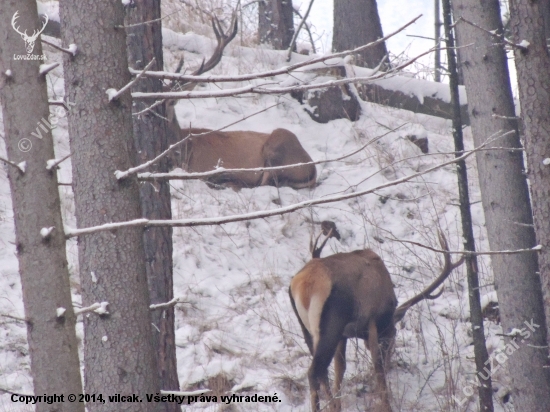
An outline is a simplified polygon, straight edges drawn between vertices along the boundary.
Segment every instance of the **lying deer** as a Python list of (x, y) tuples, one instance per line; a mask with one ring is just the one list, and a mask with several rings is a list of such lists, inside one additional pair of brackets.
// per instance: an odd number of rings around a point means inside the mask
[[(289, 291), (292, 306), (300, 324), (307, 345), (314, 358), (308, 372), (312, 410), (316, 412), (320, 411), (319, 392), (321, 385), (330, 399), (330, 410), (337, 412), (341, 410), (340, 389), (346, 366), (345, 355), (347, 338), (363, 338), (371, 354), (376, 376), (377, 390), (381, 398), (380, 411), (391, 412), (388, 390), (385, 377), (385, 372), (389, 364), (389, 357), (396, 333), (395, 324), (402, 319), (408, 309), (423, 299), (436, 299), (441, 293), (432, 295), (455, 268), (462, 264), (462, 259), (455, 263), (451, 262), (449, 253), (445, 253), (445, 262), (440, 276), (422, 292), (398, 307), (393, 285), (390, 275), (381, 258), (369, 248), (346, 253), (339, 253), (323, 258), (314, 258), (301, 269), (292, 279)], [(331, 393), (328, 380), (328, 368), (333, 358), (335, 359), (334, 398)], [(333, 235), (335, 228), (329, 230), (327, 237), (320, 248), (316, 248), (318, 237), (313, 248), (313, 254), (319, 256), (327, 239)], [(443, 249), (449, 251), (445, 237), (440, 234), (440, 241)]]
[[(288, 130), (280, 128), (270, 133), (262, 133), (250, 131), (234, 131), (226, 132), (192, 128), (187, 129), (180, 127), (174, 108), (176, 101), (168, 100), (166, 106), (166, 112), (172, 134), (172, 144), (187, 138), (175, 166), (181, 166), (189, 172), (206, 172), (221, 167), (228, 169), (243, 169), (285, 166), (303, 163), (311, 163), (312, 159), (302, 146), (296, 136)], [(296, 189), (313, 187), (316, 183), (316, 168), (312, 163), (288, 168), (271, 171), (249, 171), (225, 173), (206, 179), (210, 187), (229, 186), (236, 189), (266, 185), (281, 186), (289, 186)], [(217, 40), (217, 46), (211, 58), (191, 74), (200, 75), (214, 68), (221, 60), (224, 49), (237, 33), (237, 20), (234, 14), (229, 34), (225, 34), (218, 20), (214, 17), (212, 24)], [(169, 85), (172, 90), (176, 86), (181, 90), (192, 90), (197, 83)], [(181, 71), (181, 61), (177, 71)]]

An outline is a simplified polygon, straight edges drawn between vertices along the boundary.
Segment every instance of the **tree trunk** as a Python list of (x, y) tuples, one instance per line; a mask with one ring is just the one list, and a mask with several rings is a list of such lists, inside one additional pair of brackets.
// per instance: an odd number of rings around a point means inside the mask
[[(63, 44), (77, 44), (78, 50), (76, 57), (64, 57), (65, 94), (75, 105), (68, 118), (72, 155), (73, 183), (77, 224), (81, 228), (112, 222), (128, 221), (142, 217), (139, 201), (139, 188), (136, 180), (132, 178), (118, 182), (113, 173), (117, 170), (125, 170), (135, 164), (135, 147), (132, 134), (132, 101), (128, 92), (112, 102), (108, 101), (106, 90), (113, 88), (119, 90), (130, 81), (125, 31), (116, 27), (124, 25), (124, 12), (122, 2), (62, 0), (60, 4)], [(84, 235), (79, 238), (79, 258), (83, 305), (87, 306), (97, 302), (108, 302), (109, 314), (99, 315), (93, 313), (84, 317), (84, 331), (85, 391), (89, 394), (106, 394), (139, 395), (142, 403), (118, 403), (115, 409), (147, 412), (161, 409), (157, 404), (145, 402), (145, 395), (159, 392), (156, 362), (151, 332), (151, 321), (145, 264), (143, 254), (143, 229), (129, 228), (114, 231)], [(113, 404), (93, 402), (86, 405), (89, 411), (113, 411)]]
[[(144, 232), (145, 257), (149, 292), (152, 304), (168, 302), (173, 298), (172, 227), (147, 228)], [(152, 311), (153, 337), (157, 355), (157, 364), (161, 389), (179, 391), (176, 356), (174, 321), (174, 306), (168, 308)], [(133, 118), (134, 139), (136, 146), (138, 163), (143, 163), (155, 157), (168, 148), (168, 135), (169, 129), (166, 125), (164, 105), (160, 105), (153, 109), (156, 115), (150, 112)], [(154, 57), (156, 61), (149, 70), (163, 70), (163, 59), (161, 21), (126, 29), (129, 60), (129, 66), (141, 71)], [(172, 219), (169, 181), (162, 182), (148, 182), (140, 184), (140, 195), (143, 218), (169, 220)], [(146, 21), (153, 21), (160, 18), (160, 0), (135, 0), (135, 7), (127, 9), (126, 25), (130, 25)], [(161, 92), (163, 87), (162, 81), (150, 78), (143, 78), (132, 87), (132, 92)], [(169, 171), (168, 160), (162, 160), (149, 171), (160, 173)], [(133, 112), (139, 112), (151, 105), (142, 101), (135, 101)], [(174, 411), (182, 409), (175, 403), (165, 403), (166, 411)]]
[[(371, 42), (383, 37), (382, 28), (378, 12), (376, 0), (338, 0), (334, 2), (334, 13), (333, 40), (332, 47), (334, 52), (339, 52), (353, 49)], [(376, 46), (367, 49), (359, 53), (357, 57), (356, 65), (373, 68), (379, 65), (383, 59), (387, 59), (387, 52), (385, 43), (383, 42)]]
[(544, 21), (544, 26), (545, 28), (544, 33), (546, 41), (547, 47), (549, 47), (550, 45), (550, 1), (540, 1), (539, 4), (540, 9), (543, 15)]
[[(549, 114), (550, 100), (550, 57), (546, 45), (544, 20), (539, 2), (528, 0), (514, 0), (510, 2), (513, 41), (517, 43), (527, 40), (529, 44), (526, 49), (515, 48), (514, 52), (518, 81), (524, 137), (536, 237), (538, 243), (542, 248), (539, 258), (539, 269), (546, 319), (550, 321), (550, 118)], [(550, 373), (548, 366), (548, 348), (537, 346), (533, 349), (541, 353), (536, 355), (541, 363), (531, 362), (530, 372), (541, 375)], [(539, 390), (531, 396), (538, 399), (527, 410), (550, 410), (548, 383), (544, 390)], [(517, 389), (530, 393), (537, 388), (527, 387)], [(544, 334), (544, 323), (534, 322), (541, 326), (540, 333)], [(532, 296), (525, 296), (524, 300), (532, 299)], [(546, 331), (546, 337), (550, 337), (550, 331)], [(547, 320), (546, 327), (550, 325)]]
[(259, 43), (270, 44), (274, 49), (281, 50), (288, 49), (294, 34), (293, 9), (292, 0), (263, 0), (259, 2), (259, 29), (258, 33), (259, 37)]
[[(461, 55), (473, 136), (475, 146), (479, 146), (489, 138), (503, 132), (514, 131), (487, 146), (517, 149), (521, 148), (505, 52), (502, 47), (495, 47), (496, 40), (488, 34), (461, 21), (456, 27), (459, 46), (474, 44), (461, 50)], [(523, 154), (517, 150), (488, 150), (476, 153), (481, 192), (489, 243), (492, 250), (526, 249), (535, 246), (535, 235), (532, 225), (532, 215), (527, 184), (524, 173)], [(491, 257), (502, 325), (505, 334), (512, 329), (525, 327), (524, 322), (532, 320), (539, 325), (544, 325), (544, 314), (536, 254), (516, 254), (512, 255), (495, 255)], [(529, 345), (524, 344), (510, 357), (508, 368), (513, 381), (513, 399), (516, 410), (548, 410), (542, 405), (549, 405), (550, 389), (547, 370), (542, 368), (547, 360), (548, 351), (539, 348), (545, 345), (545, 329), (541, 326), (529, 340)], [(503, 33), (499, 1), (453, 0), (454, 12), (457, 18), (462, 17), (486, 29)]]
[[(489, 363), (489, 358), (485, 340), (483, 319), (480, 299), (478, 269), (477, 259), (475, 255), (467, 255), (466, 260), (466, 266), (468, 286), (468, 292), (470, 311), (470, 319), (474, 344), (474, 354), (477, 373), (482, 373)], [(452, 20), (450, 0), (442, 0), (444, 25), (446, 41), (451, 100), (453, 107), (453, 118), (452, 123), (456, 157), (462, 156), (464, 149), (461, 115), (458, 90), (459, 82), (456, 60), (454, 35), (452, 27)], [(472, 221), (468, 185), (468, 180), (466, 162), (463, 160), (457, 163), (457, 172), (462, 230), (464, 241), (464, 250), (469, 251), (475, 251), (475, 244)], [(480, 382), (478, 389), (480, 411), (493, 412), (491, 376), (488, 372)]]
[(434, 82), (441, 82), (441, 52), (439, 42), (440, 44), (441, 31), (440, 8), (440, 0), (434, 0), (434, 32), (435, 46), (436, 48), (434, 52)]
[[(14, 55), (27, 55), (24, 42), (19, 34), (8, 23), (18, 11), (17, 24), (22, 32), (30, 32), (40, 28), (42, 23), (38, 18), (36, 2), (32, 0), (5, 0), (0, 3), (0, 39), (0, 94), (7, 152), (10, 161), (17, 164), (26, 161), (26, 168), (24, 172), (11, 165), (8, 170), (14, 215), (17, 253), (22, 286), (32, 376), (35, 394), (61, 395), (65, 398), (51, 404), (41, 403), (36, 404), (36, 411), (84, 411), (84, 403), (68, 403), (67, 395), (82, 393), (82, 388), (75, 326), (76, 318), (73, 310), (57, 179), (57, 172), (45, 169), (47, 160), (55, 158), (52, 134), (49, 125), (50, 116), (45, 75), (39, 75), (40, 60), (15, 60)], [(31, 55), (42, 55), (41, 42), (36, 41)], [(41, 236), (42, 228), (54, 228), (47, 237)], [(60, 308), (65, 308), (64, 314), (57, 315)], [(12, 76), (6, 76), (7, 70), (11, 70)], [(44, 128), (37, 126), (38, 121)]]

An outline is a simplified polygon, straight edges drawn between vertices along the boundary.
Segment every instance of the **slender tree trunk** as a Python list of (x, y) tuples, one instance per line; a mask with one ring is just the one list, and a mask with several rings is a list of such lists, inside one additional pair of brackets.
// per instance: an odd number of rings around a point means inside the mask
[[(21, 31), (31, 32), (40, 28), (42, 23), (38, 18), (36, 2), (32, 0), (5, 0), (0, 3), (0, 62), (0, 94), (7, 152), (10, 161), (17, 164), (25, 161), (26, 165), (24, 173), (11, 165), (8, 170), (14, 215), (17, 253), (23, 293), (29, 350), (35, 395), (54, 394), (65, 396), (53, 404), (41, 403), (36, 404), (36, 411), (84, 411), (84, 403), (68, 403), (67, 396), (72, 393), (81, 394), (82, 390), (75, 325), (76, 319), (72, 306), (62, 218), (56, 171), (46, 170), (46, 161), (55, 158), (53, 140), (49, 126), (49, 111), (46, 80), (45, 75), (39, 75), (40, 60), (14, 60), (13, 55), (27, 55), (24, 40), (8, 23), (18, 11), (17, 24)], [(43, 55), (39, 39), (34, 45), (32, 54)], [(54, 228), (47, 237), (40, 236), (42, 228)], [(63, 314), (57, 314), (61, 307), (65, 309)], [(46, 127), (37, 126), (38, 122)]]
[[(529, 43), (526, 49), (516, 48), (514, 52), (518, 81), (524, 137), (536, 237), (538, 243), (542, 248), (539, 258), (539, 269), (543, 300), (548, 328), (550, 316), (550, 117), (549, 113), (550, 103), (550, 57), (546, 44), (544, 20), (539, 2), (528, 0), (511, 0), (510, 4), (513, 41), (517, 44), (525, 41)], [(541, 375), (550, 373), (548, 366), (548, 348), (542, 345), (533, 347), (541, 353), (536, 358), (543, 360), (539, 363), (532, 361), (530, 371)], [(547, 385), (531, 395), (538, 400), (528, 410), (550, 410), (550, 392)], [(532, 394), (537, 388), (528, 387), (518, 388)], [(544, 329), (544, 323), (534, 322), (541, 326), (540, 330)], [(546, 337), (550, 337), (550, 331), (547, 330)], [(530, 299), (530, 295), (523, 298)]]
[(258, 33), (259, 37), (259, 42), (269, 44), (275, 49), (280, 50), (288, 49), (294, 34), (293, 9), (292, 0), (263, 0), (259, 2), (259, 29)]
[[(467, 255), (466, 262), (470, 316), (474, 346), (474, 354), (477, 372), (483, 372), (488, 364), (488, 354), (485, 340), (483, 319), (480, 301), (478, 268), (476, 255)], [(459, 85), (455, 51), (455, 44), (452, 23), (450, 0), (442, 0), (444, 25), (446, 41), (451, 98), (453, 106), (453, 118), (452, 123), (456, 157), (462, 156), (464, 149), (461, 115), (458, 89)], [(475, 245), (470, 204), (466, 163), (463, 159), (457, 165), (457, 171), (461, 219), (464, 242), (464, 250), (469, 251), (475, 251)], [(486, 374), (485, 379), (481, 379), (478, 388), (480, 411), (493, 412), (492, 391), (492, 384), (490, 374)]]
[[(110, 87), (119, 90), (130, 81), (125, 31), (116, 27), (124, 24), (123, 3), (118, 1), (62, 0), (60, 4), (63, 44), (77, 44), (78, 52), (75, 57), (65, 57), (64, 64), (66, 97), (76, 104), (68, 117), (71, 143), (76, 216), (78, 227), (86, 227), (112, 222), (128, 221), (142, 217), (139, 201), (139, 188), (135, 178), (118, 182), (113, 172), (127, 169), (135, 164), (135, 148), (132, 133), (132, 101), (128, 92), (109, 103), (106, 92)], [(79, 257), (83, 305), (87, 306), (97, 302), (108, 302), (109, 314), (99, 315), (93, 313), (84, 317), (84, 333), (85, 389), (88, 394), (107, 394), (138, 395), (142, 403), (118, 403), (115, 409), (147, 412), (162, 409), (157, 404), (145, 402), (145, 395), (159, 392), (158, 377), (151, 331), (151, 319), (143, 247), (143, 230), (136, 227), (116, 231), (85, 235), (79, 238)], [(113, 411), (113, 404), (93, 402), (86, 405), (89, 411)]]
[[(332, 45), (333, 51), (338, 52), (350, 50), (374, 41), (383, 37), (382, 28), (378, 12), (376, 0), (338, 0), (334, 2), (334, 10), (333, 41)], [(374, 68), (381, 63), (383, 59), (387, 59), (387, 51), (385, 43), (381, 43), (376, 46), (365, 50), (359, 53), (355, 64), (366, 67)]]
[[(527, 183), (525, 178), (522, 152), (516, 149), (521, 148), (504, 47), (495, 47), (496, 38), (461, 21), (456, 28), (459, 45), (474, 44), (462, 49), (461, 55), (474, 143), (479, 146), (492, 136), (509, 131), (514, 132), (491, 143), (488, 147), (504, 147), (516, 150), (487, 150), (476, 154), (482, 199), (489, 242), (492, 250), (528, 249), (535, 246), (535, 234), (532, 224), (532, 215)], [(545, 321), (536, 254), (516, 254), (512, 255), (495, 255), (491, 257), (502, 325), (504, 332), (525, 327), (524, 322), (533, 320), (538, 325), (545, 325)], [(549, 404), (550, 388), (547, 370), (540, 367), (546, 363), (548, 351), (540, 349), (546, 343), (546, 332), (543, 326), (529, 338), (529, 345), (523, 345), (510, 358), (508, 368), (513, 381), (513, 400), (517, 411), (544, 410), (543, 406)], [(455, 17), (461, 17), (486, 29), (503, 33), (499, 0), (452, 0)]]
[(441, 82), (441, 54), (439, 42), (441, 37), (440, 33), (441, 29), (440, 12), (440, 0), (434, 0), (434, 33), (435, 45), (436, 49), (434, 53), (434, 82)]
[[(147, 228), (144, 232), (144, 239), (147, 277), (151, 303), (156, 304), (170, 301), (173, 297), (172, 227)], [(153, 337), (157, 355), (157, 364), (161, 389), (167, 390), (179, 390), (176, 356), (174, 321), (174, 307), (152, 311)], [(156, 114), (150, 112), (133, 118), (134, 137), (139, 163), (143, 163), (155, 157), (168, 148), (168, 135), (169, 129), (166, 125), (164, 105), (160, 105), (153, 109)], [(161, 21), (126, 29), (129, 60), (129, 66), (141, 71), (154, 57), (155, 62), (149, 70), (163, 70), (163, 59)], [(169, 182), (149, 182), (140, 184), (140, 195), (143, 217), (150, 219), (170, 220), (172, 218)], [(135, 7), (127, 9), (127, 25), (160, 19), (160, 0), (135, 0)], [(135, 84), (131, 91), (142, 92), (162, 92), (163, 84), (159, 79), (145, 78)], [(168, 162), (163, 160), (151, 168), (151, 172), (169, 172)], [(151, 104), (141, 101), (135, 101), (133, 108), (133, 112), (140, 112)], [(165, 403), (166, 411), (174, 411), (182, 409), (175, 403)]]

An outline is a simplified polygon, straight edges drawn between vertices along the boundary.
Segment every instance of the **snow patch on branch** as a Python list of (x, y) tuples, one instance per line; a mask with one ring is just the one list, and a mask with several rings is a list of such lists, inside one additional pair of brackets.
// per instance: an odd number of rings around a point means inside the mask
[(23, 161), (19, 163), (18, 162), (17, 167), (22, 171), (20, 172), (24, 173), (26, 172), (27, 162), (25, 161)]
[(59, 318), (63, 317), (66, 312), (66, 309), (62, 307), (60, 307), (56, 309), (56, 317)]
[(54, 168), (58, 163), (58, 159), (48, 159), (46, 163), (46, 170), (50, 170)]
[(102, 302), (98, 305), (100, 305), (96, 310), (95, 308), (94, 312), (101, 315), (105, 314), (109, 314), (108, 309), (108, 302)]
[(167, 302), (164, 303), (152, 304), (149, 306), (150, 310), (152, 310), (164, 308), (173, 306), (177, 304), (178, 303), (182, 302), (182, 298), (176, 297), (171, 300)]
[(113, 88), (110, 88), (106, 90), (106, 93), (108, 96), (109, 103), (110, 102), (114, 99), (115, 99), (118, 93), (118, 91), (117, 90)]
[(56, 63), (46, 64), (41, 64), (39, 67), (39, 74), (41, 75), (45, 75), (52, 70), (59, 66), (61, 64), (58, 62), (54, 62)]
[(550, 158), (546, 158), (542, 161), (543, 165), (547, 166), (550, 166)]
[(73, 58), (76, 55), (78, 48), (76, 44), (72, 43), (73, 44), (70, 44), (67, 50), (67, 51), (73, 55)]
[(49, 238), (49, 237), (55, 228), (54, 226), (50, 227), (45, 227), (40, 230), (40, 235), (41, 235), (43, 239), (45, 239)]
[(99, 303), (97, 302), (87, 307), (76, 310), (75, 311), (75, 315), (78, 315), (90, 312), (94, 312), (100, 315), (109, 314), (108, 309), (109, 302), (103, 302)]

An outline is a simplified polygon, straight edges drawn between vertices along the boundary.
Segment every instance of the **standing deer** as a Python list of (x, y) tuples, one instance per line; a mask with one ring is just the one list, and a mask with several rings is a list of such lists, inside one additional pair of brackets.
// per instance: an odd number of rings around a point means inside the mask
[[(389, 273), (381, 258), (369, 248), (346, 253), (339, 253), (323, 258), (314, 258), (303, 267), (293, 278), (289, 289), (290, 300), (303, 332), (306, 343), (313, 357), (308, 373), (312, 410), (316, 412), (320, 411), (319, 392), (321, 385), (329, 398), (331, 411), (337, 412), (341, 411), (340, 389), (346, 366), (345, 354), (347, 338), (362, 338), (371, 354), (376, 376), (377, 388), (381, 398), (380, 411), (391, 412), (388, 390), (385, 377), (385, 372), (389, 364), (389, 357), (396, 333), (395, 324), (402, 319), (408, 309), (423, 299), (436, 299), (441, 293), (432, 295), (455, 268), (462, 264), (462, 259), (455, 263), (451, 262), (449, 253), (445, 254), (444, 266), (439, 277), (423, 291), (398, 307), (393, 284)], [(334, 399), (331, 393), (328, 380), (328, 367), (334, 357), (335, 363)], [(317, 240), (312, 250), (314, 255), (319, 256), (326, 241), (316, 249)], [(445, 237), (440, 234), (440, 242), (445, 251), (449, 251)], [(326, 238), (333, 236), (331, 228)]]
[[(288, 130), (281, 128), (275, 130), (271, 133), (264, 133), (249, 131), (235, 131), (225, 132), (194, 128), (182, 129), (175, 114), (175, 100), (168, 100), (166, 106), (166, 112), (172, 134), (172, 143), (188, 138), (176, 161), (176, 166), (181, 166), (189, 172), (206, 172), (221, 167), (228, 169), (244, 169), (283, 166), (314, 162), (294, 134)], [(288, 168), (269, 171), (247, 171), (221, 174), (206, 180), (209, 187), (229, 186), (235, 189), (267, 185), (292, 187), (296, 189), (313, 187), (316, 183), (316, 168), (312, 163)], [(217, 39), (217, 46), (213, 54), (207, 62), (203, 61), (201, 65), (192, 75), (200, 75), (214, 68), (221, 60), (224, 49), (237, 33), (237, 20), (234, 14), (228, 35), (224, 32), (217, 18), (212, 18), (212, 26)], [(183, 85), (177, 84), (180, 90), (192, 90), (197, 83), (188, 83)], [(176, 72), (181, 70), (181, 63)], [(168, 87), (174, 88), (174, 84)]]

